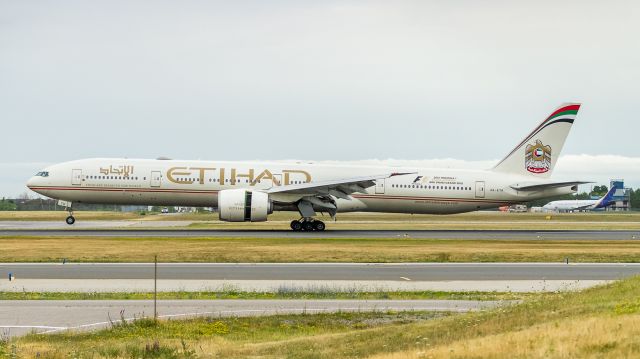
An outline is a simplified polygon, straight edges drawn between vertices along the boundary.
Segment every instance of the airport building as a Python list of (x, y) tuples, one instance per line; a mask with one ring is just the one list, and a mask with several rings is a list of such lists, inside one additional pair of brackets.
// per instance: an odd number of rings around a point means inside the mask
[(613, 196), (613, 203), (606, 209), (609, 211), (629, 211), (631, 204), (630, 198), (632, 189), (624, 187), (624, 180), (620, 179), (612, 179), (610, 182), (610, 188), (614, 187), (618, 188), (615, 192)]

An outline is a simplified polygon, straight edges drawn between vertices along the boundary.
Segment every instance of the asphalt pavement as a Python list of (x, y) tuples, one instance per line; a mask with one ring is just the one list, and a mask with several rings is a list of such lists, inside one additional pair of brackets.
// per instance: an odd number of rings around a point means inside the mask
[[(640, 264), (635, 263), (446, 263), (247, 263), (159, 263), (158, 268), (158, 279), (181, 280), (332, 280), (355, 281), (386, 281), (401, 280), (424, 281), (446, 281), (463, 280), (468, 281), (511, 280), (614, 280), (640, 274)], [(154, 279), (154, 263), (0, 263), (0, 278), (8, 278), (9, 272), (19, 279)]]

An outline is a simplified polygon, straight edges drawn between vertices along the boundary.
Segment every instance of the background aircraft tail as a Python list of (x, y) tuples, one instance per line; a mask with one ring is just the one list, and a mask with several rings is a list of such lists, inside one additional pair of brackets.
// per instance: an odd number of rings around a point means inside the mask
[(503, 159), (492, 169), (493, 171), (507, 173), (532, 176), (532, 177), (547, 178), (551, 175), (571, 127), (581, 105), (572, 103), (570, 104), (564, 104), (557, 109), (538, 126), (526, 137)]
[(617, 189), (619, 189), (618, 187), (614, 186), (612, 186), (606, 194), (601, 198), (598, 201), (595, 205), (594, 208), (602, 208), (606, 207), (612, 203), (613, 201), (613, 196), (614, 196)]

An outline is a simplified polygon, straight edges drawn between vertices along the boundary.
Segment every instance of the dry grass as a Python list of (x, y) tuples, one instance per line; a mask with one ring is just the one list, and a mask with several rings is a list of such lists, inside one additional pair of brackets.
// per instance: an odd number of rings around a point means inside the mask
[(629, 358), (635, 357), (640, 354), (640, 315), (617, 316), (613, 315), (600, 315), (577, 318), (564, 319), (540, 324), (521, 330), (485, 336), (469, 340), (461, 340), (434, 347), (372, 356), (371, 359), (471, 358)]
[(470, 240), (398, 238), (384, 239), (332, 239), (328, 238), (316, 239), (294, 238), (289, 239), (269, 238), (111, 238), (89, 237), (2, 237), (0, 241), (0, 262), (55, 262), (65, 258), (71, 262), (150, 262), (156, 253), (162, 262), (559, 262), (568, 257), (574, 262), (637, 262), (640, 258), (640, 240), (574, 240), (568, 241), (540, 240)]

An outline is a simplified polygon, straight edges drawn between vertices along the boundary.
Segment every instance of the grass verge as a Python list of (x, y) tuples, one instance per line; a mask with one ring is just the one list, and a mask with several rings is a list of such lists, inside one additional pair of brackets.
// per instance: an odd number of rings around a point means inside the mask
[(555, 293), (532, 296), (521, 304), (484, 312), (439, 317), (431, 313), (409, 312), (348, 313), (280, 316), (257, 318), (204, 318), (181, 321), (163, 321), (141, 320), (132, 324), (116, 325), (111, 329), (90, 333), (66, 333), (51, 335), (30, 335), (5, 344), (5, 350), (12, 344), (18, 356), (47, 358), (78, 357), (223, 357), (246, 358), (250, 357), (341, 358), (365, 357), (386, 358), (599, 358), (639, 357), (640, 350), (640, 278), (636, 277), (607, 285), (572, 293)]
[[(306, 292), (282, 290), (275, 292), (250, 292), (230, 289), (225, 291), (211, 292), (158, 292), (158, 300), (165, 300), (177, 299), (184, 300), (214, 300), (237, 299), (356, 299), (361, 300), (376, 299), (409, 300), (413, 299), (464, 300), (519, 300), (527, 298), (535, 294), (504, 292), (456, 292), (434, 291), (416, 291), (406, 292), (396, 291), (362, 292), (356, 290), (345, 292), (329, 290)], [(141, 300), (151, 300), (154, 296), (152, 292), (96, 292), (92, 293), (72, 292), (0, 292), (0, 300)]]
[(151, 262), (155, 253), (161, 262), (211, 262), (226, 263), (249, 262), (367, 262), (375, 263), (396, 262), (561, 262), (568, 258), (573, 262), (640, 262), (640, 240), (473, 240), (390, 238), (323, 238), (319, 239), (307, 238), (172, 238), (66, 237), (31, 237), (9, 236), (0, 238), (0, 262), (58, 262), (65, 258), (70, 262)]

